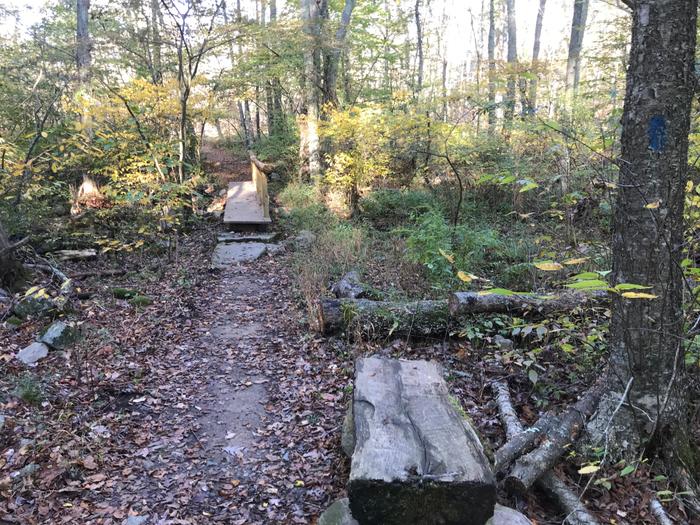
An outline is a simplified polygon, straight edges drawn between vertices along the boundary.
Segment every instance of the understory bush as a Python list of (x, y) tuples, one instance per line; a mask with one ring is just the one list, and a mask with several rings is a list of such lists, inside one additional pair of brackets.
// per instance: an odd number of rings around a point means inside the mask
[(439, 206), (436, 197), (427, 191), (408, 189), (399, 190), (393, 189), (383, 189), (372, 192), (360, 200), (358, 218), (367, 220), (373, 227), (381, 230), (402, 225), (409, 221), (413, 217), (418, 216)]
[(324, 230), (337, 223), (337, 219), (329, 211), (322, 201), (316, 188), (308, 184), (293, 182), (285, 187), (279, 194), (277, 198), (281, 208), (281, 214), (282, 226), (289, 231), (309, 230), (317, 232)]

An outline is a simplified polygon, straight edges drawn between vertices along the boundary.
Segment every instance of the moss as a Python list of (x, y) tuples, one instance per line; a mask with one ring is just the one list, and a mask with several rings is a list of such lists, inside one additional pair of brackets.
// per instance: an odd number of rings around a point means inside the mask
[(139, 307), (143, 307), (148, 306), (152, 304), (152, 299), (146, 296), (142, 295), (135, 295), (128, 301), (134, 306)]
[(6, 320), (7, 323), (15, 326), (19, 326), (23, 324), (23, 320), (16, 316), (12, 316), (7, 319)]
[(112, 289), (112, 294), (115, 298), (120, 299), (130, 299), (138, 295), (138, 292), (124, 288), (117, 287)]

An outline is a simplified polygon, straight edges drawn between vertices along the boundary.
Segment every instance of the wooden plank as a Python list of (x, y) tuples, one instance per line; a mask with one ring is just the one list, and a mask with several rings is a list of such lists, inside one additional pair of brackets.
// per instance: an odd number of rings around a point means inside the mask
[(255, 162), (251, 162), (251, 169), (253, 181), (255, 184), (259, 202), (263, 209), (263, 216), (268, 219), (270, 218), (269, 209), (269, 197), (267, 185), (267, 177), (265, 173), (260, 170)]
[(357, 360), (353, 405), (355, 440), (348, 491), (352, 514), (361, 524), (404, 525), (482, 525), (493, 515), (496, 495), (495, 479), (476, 433), (452, 405), (440, 366), (433, 362), (398, 360), (371, 357)]
[(228, 189), (226, 206), (224, 213), (224, 223), (235, 224), (266, 224), (271, 222), (269, 216), (265, 216), (264, 209), (259, 202), (257, 189), (254, 181), (244, 181), (242, 182), (231, 182)]

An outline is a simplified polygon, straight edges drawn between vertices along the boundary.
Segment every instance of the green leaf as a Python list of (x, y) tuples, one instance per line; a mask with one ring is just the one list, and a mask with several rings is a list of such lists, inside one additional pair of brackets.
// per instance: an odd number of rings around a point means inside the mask
[(630, 474), (636, 470), (636, 466), (632, 465), (627, 465), (620, 473), (621, 478)]
[(528, 377), (533, 384), (533, 385), (537, 383), (538, 379), (538, 374), (535, 370), (531, 368), (528, 372)]
[(569, 284), (565, 285), (567, 288), (581, 290), (603, 290), (608, 289), (608, 283), (604, 281), (597, 279), (592, 279), (590, 280), (584, 280)]

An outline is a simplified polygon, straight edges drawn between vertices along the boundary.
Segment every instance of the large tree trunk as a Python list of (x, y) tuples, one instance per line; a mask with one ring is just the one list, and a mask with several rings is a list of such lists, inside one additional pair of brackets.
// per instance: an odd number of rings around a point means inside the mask
[(504, 109), (504, 127), (507, 137), (511, 129), (515, 109), (517, 68), (517, 30), (515, 14), (515, 0), (506, 0), (507, 30), (507, 47), (508, 77), (506, 91), (506, 97)]
[(303, 22), (303, 30), (309, 41), (304, 52), (304, 100), (306, 108), (306, 116), (299, 120), (305, 128), (306, 147), (303, 151), (300, 166), (303, 175), (305, 170), (309, 177), (316, 185), (320, 184), (321, 176), (320, 144), (318, 127), (319, 115), (319, 94), (320, 76), (319, 72), (320, 52), (320, 29), (319, 6), (316, 0), (301, 0), (301, 14)]
[(540, 0), (539, 8), (536, 21), (533, 48), (531, 72), (532, 76), (529, 87), (529, 92), (528, 111), (531, 115), (535, 113), (537, 101), (537, 87), (539, 68), (538, 62), (541, 44), (541, 35), (543, 23), (544, 11), (545, 13), (546, 0)]
[(587, 18), (589, 0), (575, 0), (574, 6), (570, 40), (569, 45), (566, 74), (566, 91), (567, 95), (570, 99), (575, 98), (578, 92), (580, 77), (581, 54)]
[(162, 67), (162, 55), (161, 51), (162, 47), (160, 28), (162, 24), (162, 13), (160, 9), (160, 0), (151, 0), (151, 21), (152, 69), (152, 79), (154, 84), (159, 85), (162, 83), (163, 74)]
[(593, 432), (607, 443), (615, 456), (637, 457), (640, 451), (654, 445), (665, 445), (658, 451), (675, 456), (689, 466), (688, 448), (674, 450), (673, 443), (684, 442), (688, 426), (688, 393), (684, 363), (682, 299), (683, 278), (680, 263), (682, 258), (684, 194), (686, 181), (691, 102), (695, 84), (694, 64), (698, 0), (646, 0), (635, 4), (633, 11), (633, 28), (622, 129), (622, 155), (614, 220), (612, 280), (614, 284), (630, 283), (648, 285), (653, 299), (613, 298), (610, 334), (610, 374), (609, 391), (590, 427)]
[(489, 15), (488, 47), (487, 51), (488, 55), (488, 115), (489, 133), (492, 134), (495, 132), (496, 119), (496, 69), (495, 57), (496, 39), (495, 16), (495, 0), (490, 0)]

